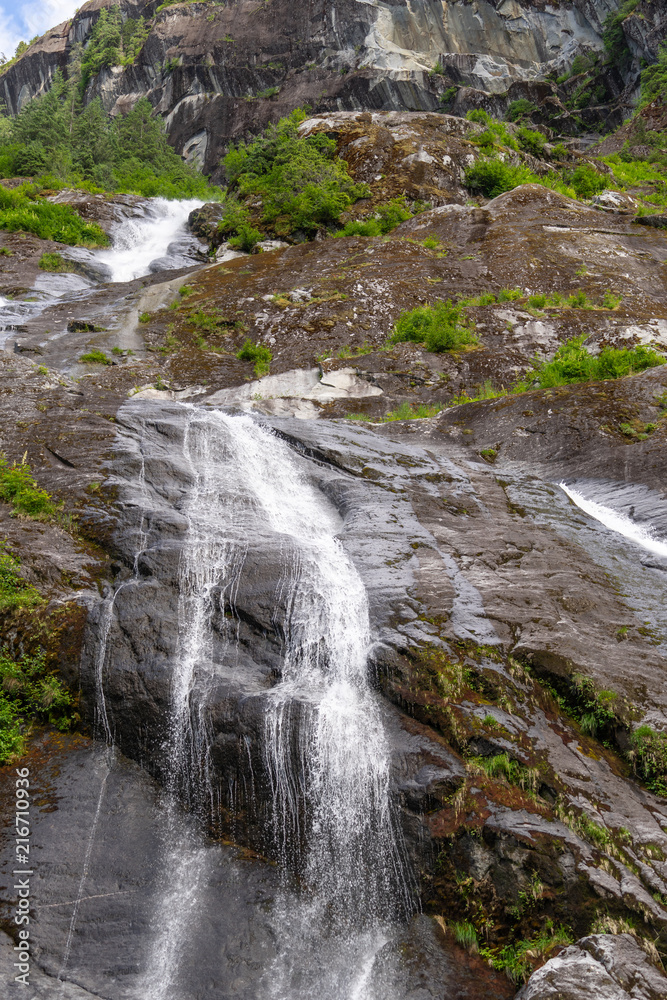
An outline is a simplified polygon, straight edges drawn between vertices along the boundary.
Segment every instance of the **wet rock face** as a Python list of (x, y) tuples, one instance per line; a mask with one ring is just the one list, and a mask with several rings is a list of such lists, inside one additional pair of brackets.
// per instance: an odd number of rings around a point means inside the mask
[[(86, 739), (62, 737), (37, 740), (27, 761), (35, 802), (32, 812), (32, 849), (39, 860), (31, 884), (31, 1000), (92, 1000), (101, 996), (114, 1000), (147, 995), (147, 972), (164, 922), (185, 912), (186, 918), (173, 939), (179, 955), (179, 971), (171, 992), (181, 1000), (251, 1000), (262, 995), (268, 970), (284, 940), (284, 910), (286, 883), (273, 866), (244, 849), (204, 841), (186, 815), (169, 816), (160, 789), (137, 764)], [(398, 951), (407, 957), (400, 983), (393, 984), (399, 997), (433, 1000), (509, 1000), (515, 991), (506, 978), (444, 937), (436, 921), (419, 915), (406, 927), (397, 929), (385, 948), (385, 956)], [(0, 935), (0, 973), (6, 1000), (20, 1000), (26, 993), (24, 985), (14, 983), (15, 940), (6, 932), (17, 901), (10, 889), (0, 904), (3, 931)], [(2, 768), (0, 775), (0, 809), (3, 821), (10, 824), (14, 773)], [(5, 871), (12, 867), (13, 842), (0, 845), (0, 863)], [(165, 896), (171, 890), (177, 897), (179, 914), (165, 907)], [(82, 859), (88, 860), (82, 883)]]
[[(634, 554), (589, 527), (559, 490), (510, 466), (490, 466), (438, 434), (436, 421), (424, 432), (410, 425), (381, 433), (345, 425), (272, 419), (275, 430), (301, 454), (305, 472), (340, 513), (342, 541), (362, 575), (369, 597), (378, 684), (387, 698), (386, 725), (392, 748), (394, 780), (409, 854), (423, 877), (422, 895), (429, 910), (467, 920), (466, 897), (458, 894), (456, 872), (468, 871), (483, 910), (502, 927), (537, 878), (543, 912), (585, 933), (602, 905), (611, 913), (641, 912), (661, 934), (667, 920), (660, 898), (666, 893), (667, 813), (664, 803), (624, 777), (618, 759), (573, 726), (535, 680), (536, 673), (556, 683), (582, 673), (614, 692), (619, 707), (664, 720), (664, 650), (653, 647), (640, 624), (665, 601), (659, 570), (634, 591), (634, 606), (617, 595), (635, 588)], [(102, 675), (108, 718), (120, 747), (159, 775), (163, 772), (171, 680), (178, 654), (179, 566), (187, 533), (185, 498), (193, 483), (193, 470), (183, 456), (186, 407), (135, 401), (117, 414), (122, 436), (115, 447), (114, 476), (120, 490), (115, 539), (121, 562)], [(205, 769), (221, 807), (213, 824), (267, 851), (271, 799), (262, 750), (266, 695), (280, 674), (286, 551), (278, 536), (262, 530), (248, 543), (232, 599), (215, 591), (209, 667), (202, 666), (194, 683), (192, 709), (197, 736), (210, 746)], [(92, 613), (82, 668), (82, 701), (92, 721), (99, 696), (99, 650), (105, 622), (102, 606)], [(533, 776), (523, 790), (465, 764), (470, 756), (485, 758), (505, 753)]]
[(652, 965), (630, 934), (616, 935), (595, 935), (582, 939), (574, 946), (568, 948), (533, 974), (527, 985), (517, 995), (516, 1000), (589, 1000), (594, 997), (598, 1000), (661, 1000), (667, 993), (667, 978)]
[[(501, 94), (511, 85), (541, 79), (551, 71), (562, 72), (579, 51), (601, 49), (601, 25), (610, 7), (606, 0), (582, 0), (548, 9), (541, 4), (527, 2), (505, 9), (484, 0), (474, 6), (457, 1), (436, 7), (425, 0), (378, 7), (347, 0), (296, 10), (284, 0), (260, 10), (249, 0), (243, 0), (225, 7), (203, 4), (173, 6), (154, 15), (156, 4), (123, 0), (121, 6), (126, 16), (152, 19), (152, 30), (134, 65), (103, 70), (90, 85), (87, 99), (99, 95), (108, 111), (127, 110), (139, 95), (146, 95), (166, 120), (175, 149), (212, 171), (229, 140), (308, 102), (323, 111), (352, 109), (436, 110), (449, 82)], [(64, 68), (73, 44), (85, 41), (103, 2), (97, 0), (84, 6), (71, 20), (48, 33), (0, 78), (0, 92), (11, 114), (48, 86), (56, 68)], [(276, 87), (279, 93), (269, 98), (263, 92)], [(428, 76), (437, 63), (442, 73)]]

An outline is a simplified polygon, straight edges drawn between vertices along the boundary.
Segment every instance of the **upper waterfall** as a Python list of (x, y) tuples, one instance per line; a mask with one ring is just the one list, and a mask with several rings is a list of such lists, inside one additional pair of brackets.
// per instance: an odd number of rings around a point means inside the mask
[(109, 268), (111, 281), (115, 283), (129, 281), (152, 271), (191, 265), (194, 261), (188, 256), (197, 242), (187, 231), (186, 224), (190, 212), (201, 206), (202, 202), (197, 200), (168, 200), (164, 198), (153, 198), (149, 202), (142, 217), (125, 219), (114, 227), (112, 234), (112, 248), (94, 253), (96, 260)]

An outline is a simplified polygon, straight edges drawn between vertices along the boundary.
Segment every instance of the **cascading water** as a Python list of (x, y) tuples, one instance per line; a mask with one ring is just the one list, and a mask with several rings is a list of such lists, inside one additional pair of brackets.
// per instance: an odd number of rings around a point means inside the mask
[(636, 523), (629, 517), (605, 505), (589, 499), (579, 490), (568, 486), (564, 483), (559, 483), (560, 487), (566, 494), (579, 508), (611, 530), (616, 532), (655, 555), (667, 558), (667, 541), (660, 539), (651, 527)]
[[(64, 273), (52, 274), (40, 271), (27, 298), (10, 299), (0, 296), (0, 350), (12, 350), (16, 333), (51, 307), (70, 302), (74, 308), (95, 308), (95, 291), (99, 282), (123, 283), (151, 273), (189, 267), (201, 261), (202, 244), (187, 230), (188, 214), (203, 203), (198, 200), (172, 200), (156, 198), (147, 200), (140, 215), (124, 218), (113, 226), (111, 235), (112, 245), (109, 249), (93, 251), (79, 247), (66, 247), (62, 256), (78, 265), (83, 273)], [(60, 330), (51, 330), (48, 339), (55, 340), (67, 335), (64, 327)], [(109, 307), (106, 301), (102, 306), (108, 314)]]
[(148, 203), (145, 215), (135, 218), (126, 219), (115, 227), (112, 236), (113, 248), (95, 252), (95, 260), (109, 268), (111, 282), (125, 282), (144, 275), (152, 271), (187, 266), (193, 264), (192, 253), (198, 243), (186, 230), (188, 214), (203, 204), (197, 200), (184, 200), (172, 201), (162, 198), (154, 198)]
[[(283, 563), (282, 591), (287, 614), (276, 626), (284, 638), (281, 679), (264, 697), (264, 756), (273, 796), (273, 847), (285, 869), (285, 888), (274, 908), (278, 956), (266, 973), (263, 995), (280, 1000), (304, 1000), (316, 994), (323, 1000), (352, 1000), (391, 995), (374, 958), (389, 938), (392, 917), (406, 915), (412, 907), (407, 874), (392, 808), (389, 784), (389, 754), (380, 705), (368, 683), (367, 662), (372, 643), (365, 588), (337, 537), (340, 517), (304, 471), (304, 464), (284, 442), (249, 418), (183, 406), (186, 422), (184, 453), (195, 479), (183, 507), (189, 525), (179, 572), (179, 630), (177, 664), (172, 680), (169, 732), (164, 750), (171, 810), (179, 790), (195, 808), (206, 794), (206, 691), (221, 665), (212, 659), (210, 636), (213, 614), (233, 604), (233, 597), (250, 543), (266, 532), (280, 538)], [(180, 887), (188, 886), (190, 905), (195, 906), (197, 880), (205, 867), (202, 845), (171, 844), (164, 868), (173, 874), (156, 907), (158, 925), (141, 994), (150, 1000), (177, 997), (179, 939), (188, 933)], [(233, 660), (235, 629), (229, 624), (228, 653)], [(295, 873), (303, 886), (297, 895), (289, 887)]]

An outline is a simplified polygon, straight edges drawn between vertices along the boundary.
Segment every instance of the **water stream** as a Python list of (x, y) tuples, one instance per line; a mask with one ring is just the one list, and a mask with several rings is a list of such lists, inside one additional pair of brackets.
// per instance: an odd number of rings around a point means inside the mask
[(594, 500), (587, 498), (581, 490), (569, 487), (564, 483), (559, 483), (560, 487), (580, 509), (612, 531), (616, 532), (656, 556), (667, 558), (667, 541), (660, 538), (652, 527), (636, 523), (628, 516)]
[(162, 198), (153, 198), (147, 205), (143, 215), (126, 219), (112, 230), (112, 249), (98, 251), (94, 254), (96, 262), (108, 268), (110, 282), (125, 282), (152, 272), (188, 266), (193, 263), (193, 252), (199, 244), (186, 230), (187, 215), (203, 204), (198, 200), (169, 200)]
[[(206, 693), (220, 666), (212, 656), (211, 625), (213, 614), (231, 604), (251, 539), (268, 531), (280, 537), (283, 563), (281, 586), (287, 617), (275, 623), (284, 638), (280, 679), (265, 696), (264, 757), (272, 791), (272, 846), (285, 874), (284, 890), (275, 903), (274, 924), (280, 947), (264, 979), (263, 995), (274, 1000), (304, 1000), (316, 994), (323, 1000), (367, 1000), (391, 997), (386, 979), (391, 962), (377, 969), (375, 959), (391, 935), (391, 921), (412, 911), (412, 895), (389, 789), (389, 753), (380, 706), (368, 680), (367, 659), (372, 644), (365, 587), (337, 537), (341, 527), (340, 516), (306, 475), (303, 461), (280, 439), (250, 418), (183, 406), (186, 425), (183, 450), (194, 480), (181, 510), (189, 521), (179, 569), (178, 647), (171, 687), (170, 716), (166, 744), (168, 810), (176, 811), (179, 797), (197, 812), (216, 800), (215, 789), (208, 787)], [(185, 942), (199, 882), (206, 870), (203, 845), (178, 841), (169, 846), (164, 868), (169, 873), (155, 907), (155, 933), (140, 994), (149, 1000), (166, 1000), (178, 994), (178, 955)], [(233, 661), (236, 632), (233, 619), (228, 624), (228, 656)], [(302, 888), (294, 894), (294, 875)]]
[[(0, 350), (12, 350), (15, 335), (50, 306), (65, 303), (82, 303), (89, 299), (93, 290), (102, 282), (123, 283), (151, 273), (189, 267), (200, 261), (201, 243), (186, 229), (187, 218), (191, 211), (203, 203), (196, 200), (171, 201), (155, 197), (123, 217), (110, 228), (112, 246), (107, 249), (93, 251), (77, 247), (62, 247), (62, 256), (80, 266), (82, 273), (57, 273), (39, 272), (28, 294), (10, 299), (0, 295)], [(51, 337), (67, 336), (64, 326), (62, 331), (52, 329)]]

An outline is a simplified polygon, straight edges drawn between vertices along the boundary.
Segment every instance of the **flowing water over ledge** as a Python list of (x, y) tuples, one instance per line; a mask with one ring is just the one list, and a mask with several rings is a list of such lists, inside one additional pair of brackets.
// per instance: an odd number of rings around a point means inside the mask
[[(202, 245), (187, 229), (187, 218), (191, 211), (203, 204), (196, 200), (171, 201), (156, 197), (137, 207), (119, 209), (122, 218), (110, 228), (111, 248), (94, 251), (76, 247), (62, 247), (62, 256), (78, 264), (80, 273), (57, 273), (39, 272), (30, 293), (20, 298), (8, 299), (0, 296), (0, 349), (11, 351), (17, 334), (52, 305), (71, 303), (73, 308), (81, 307), (90, 300), (101, 283), (122, 284), (146, 275), (191, 267), (201, 262)], [(50, 339), (66, 336), (66, 330), (53, 329), (46, 336)]]
[[(357, 1000), (396, 996), (401, 976), (384, 961), (378, 969), (375, 959), (393, 935), (392, 919), (408, 916), (414, 905), (412, 882), (389, 792), (389, 752), (377, 698), (368, 685), (367, 662), (372, 643), (365, 587), (337, 538), (340, 515), (306, 476), (304, 465), (284, 442), (249, 418), (183, 406), (183, 455), (193, 482), (179, 507), (188, 524), (180, 555), (177, 648), (171, 686), (168, 731), (162, 749), (172, 820), (179, 794), (200, 815), (219, 794), (206, 768), (212, 737), (207, 720), (207, 693), (214, 685), (221, 655), (213, 649), (212, 620), (232, 601), (251, 541), (268, 533), (277, 539), (282, 558), (281, 583), (285, 617), (276, 609), (275, 625), (284, 639), (278, 681), (263, 697), (262, 757), (271, 792), (271, 834), (266, 841), (289, 883), (296, 876), (304, 887), (298, 897), (285, 885), (274, 902), (278, 955), (265, 971), (264, 994), (276, 1000), (304, 1000), (316, 991), (323, 1000)], [(179, 952), (190, 919), (189, 905), (196, 906), (201, 847), (185, 842), (174, 832), (165, 860), (165, 890), (156, 902), (156, 933), (141, 994), (150, 1000), (166, 1000), (180, 987)], [(228, 665), (237, 659), (235, 627), (231, 621), (221, 657)], [(153, 455), (160, 447), (150, 421), (145, 422), (141, 451)], [(177, 907), (187, 885), (192, 904)]]

